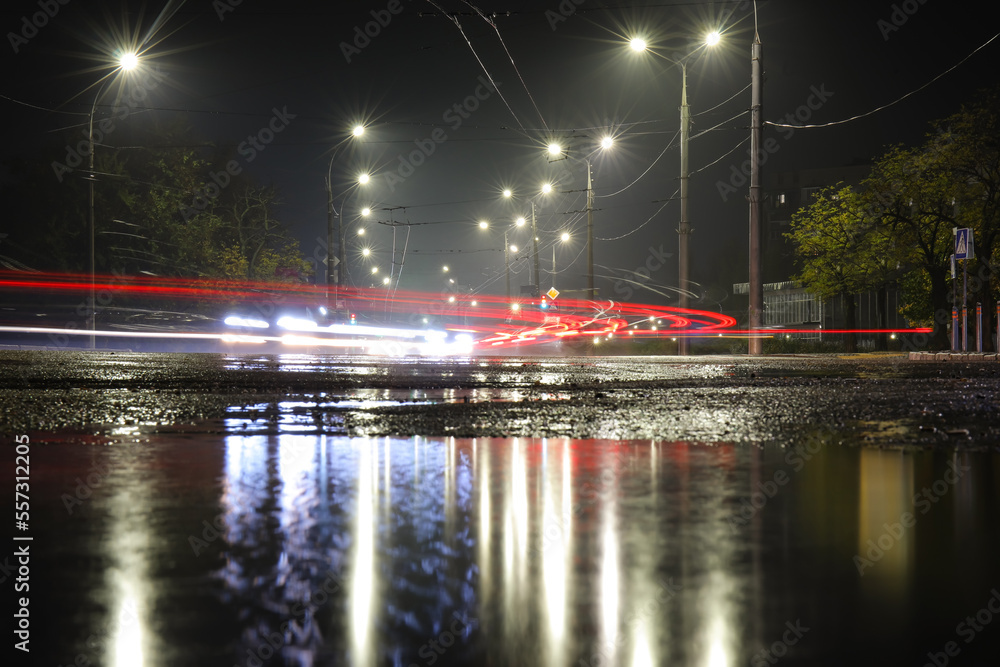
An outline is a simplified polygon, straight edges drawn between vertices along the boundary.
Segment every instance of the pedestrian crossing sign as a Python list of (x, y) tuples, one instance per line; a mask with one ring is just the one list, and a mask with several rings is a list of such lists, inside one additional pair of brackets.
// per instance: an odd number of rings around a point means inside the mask
[(973, 234), (971, 228), (959, 228), (955, 230), (955, 260), (966, 260), (974, 258), (974, 253)]

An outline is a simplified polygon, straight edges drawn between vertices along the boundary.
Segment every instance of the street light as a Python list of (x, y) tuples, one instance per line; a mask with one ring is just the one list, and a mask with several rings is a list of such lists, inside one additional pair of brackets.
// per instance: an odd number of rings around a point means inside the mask
[[(555, 289), (556, 263), (556, 245), (554, 242), (552, 245), (552, 270), (551, 287)], [(560, 240), (565, 243), (569, 241), (571, 237), (568, 232), (563, 232), (560, 236)]]
[[(587, 270), (588, 298), (592, 300), (596, 299), (596, 293), (594, 285), (594, 261), (593, 232), (594, 222), (593, 218), (594, 206), (594, 199), (591, 156), (589, 154), (584, 160), (587, 166)], [(550, 144), (548, 148), (550, 156), (563, 155), (555, 159), (568, 159), (569, 155), (557, 144)], [(613, 146), (614, 140), (609, 136), (605, 136), (600, 143), (601, 149), (608, 150)]]
[[(340, 266), (344, 261), (344, 238), (343, 221), (341, 220), (337, 228), (338, 250), (337, 256), (334, 255), (334, 239), (335, 231), (334, 220), (336, 216), (332, 183), (332, 166), (337, 156), (348, 140), (344, 139), (334, 149), (329, 161), (326, 188), (328, 196), (327, 245), (327, 252), (326, 291), (328, 306), (330, 305), (330, 290), (332, 284), (334, 292), (334, 302), (331, 309), (337, 311), (337, 300), (341, 278), (342, 267)], [(365, 126), (358, 124), (352, 129), (351, 136), (358, 139), (365, 134)], [(363, 185), (371, 179), (367, 174), (361, 174), (358, 180)]]
[[(511, 275), (510, 252), (518, 252), (517, 246), (509, 243), (508, 234), (511, 228), (523, 226), (526, 222), (524, 218), (520, 218), (511, 225), (504, 228), (504, 244), (505, 276), (506, 296), (509, 301), (511, 297)], [(481, 220), (479, 224), (480, 229), (487, 230), (489, 227), (489, 221)]]
[[(93, 128), (97, 105), (107, 85), (116, 71), (131, 72), (139, 66), (139, 59), (137, 54), (133, 52), (124, 52), (117, 61), (117, 68), (107, 75), (101, 84), (95, 97), (89, 117), (88, 128), (89, 168), (89, 262), (90, 283), (89, 290), (89, 327), (92, 332), (96, 331), (96, 301), (95, 222), (95, 156), (94, 133)], [(90, 349), (96, 349), (96, 336), (91, 334), (89, 344)]]
[[(692, 231), (688, 215), (690, 170), (689, 169), (689, 146), (691, 122), (690, 110), (687, 99), (687, 61), (700, 51), (700, 47), (682, 58), (675, 59), (659, 54), (662, 58), (680, 67), (682, 75), (682, 93), (680, 113), (680, 159), (681, 163), (680, 178), (680, 193), (681, 205), (680, 222), (678, 230), (678, 269), (679, 307), (685, 309), (689, 307), (689, 263), (690, 259), (689, 242)], [(648, 44), (641, 38), (631, 39), (630, 46), (634, 51), (641, 52), (648, 50)], [(719, 32), (711, 32), (706, 36), (703, 46), (715, 46), (722, 40)], [(678, 347), (678, 355), (686, 355), (689, 351), (689, 341), (687, 337), (681, 337)]]
[[(531, 271), (529, 269), (529, 284), (533, 284), (537, 288), (539, 283), (538, 260), (537, 231), (537, 225), (534, 200), (532, 197), (531, 201), (532, 211), (531, 224), (533, 237), (535, 237), (533, 257), (534, 257), (534, 276), (531, 275)], [(514, 195), (513, 189), (508, 188), (503, 189), (503, 197), (507, 199), (512, 199)], [(527, 220), (524, 216), (516, 218), (515, 222), (516, 226), (520, 227), (527, 224)], [(545, 183), (542, 187), (542, 193), (551, 192), (551, 185)], [(481, 227), (485, 227), (481, 222)]]

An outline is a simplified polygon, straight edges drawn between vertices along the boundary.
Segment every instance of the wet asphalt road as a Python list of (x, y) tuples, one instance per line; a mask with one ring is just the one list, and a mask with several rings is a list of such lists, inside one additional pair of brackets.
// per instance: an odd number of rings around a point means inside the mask
[(295, 355), (150, 354), (99, 352), (0, 352), (0, 390), (4, 396), (0, 425), (2, 433), (71, 430), (95, 435), (113, 426), (219, 428), (225, 418), (247, 419), (262, 430), (288, 420), (310, 425), (315, 433), (358, 436), (403, 435), (474, 437), (515, 436), (746, 442), (779, 441), (797, 429), (824, 426), (848, 444), (991, 448), (1000, 444), (1000, 364), (938, 364), (908, 361), (901, 356), (737, 357), (667, 357), (479, 358), (459, 360), (389, 360), (380, 358)]
[[(0, 463), (4, 483), (24, 475), (31, 517), (0, 554), (0, 578), (9, 626), (23, 594), (30, 603), (31, 652), (13, 665), (264, 667), (503, 665), (507, 666), (798, 665), (994, 665), (1000, 642), (1000, 364), (916, 364), (901, 357), (497, 358), (439, 361), (292, 355), (159, 354), (4, 351), (0, 353), (1, 429), (8, 454)], [(30, 546), (29, 589), (13, 593), (16, 550)], [(15, 461), (14, 437), (29, 441), (23, 461)]]

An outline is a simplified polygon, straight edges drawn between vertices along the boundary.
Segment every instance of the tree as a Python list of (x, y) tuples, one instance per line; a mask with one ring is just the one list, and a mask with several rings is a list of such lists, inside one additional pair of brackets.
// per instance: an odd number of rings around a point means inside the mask
[[(839, 185), (818, 191), (811, 203), (792, 215), (791, 230), (786, 236), (794, 243), (796, 254), (801, 263), (801, 270), (794, 278), (803, 282), (809, 290), (821, 298), (828, 299), (840, 296), (844, 299), (846, 328), (851, 330), (857, 327), (857, 308), (856, 295), (871, 287), (874, 273), (872, 261), (871, 237), (875, 235), (870, 214), (864, 199), (851, 188)], [(857, 351), (856, 337), (853, 332), (846, 335), (847, 352)]]
[(223, 233), (235, 255), (241, 259), (241, 269), (239, 277), (251, 280), (303, 280), (312, 269), (299, 252), (297, 241), (290, 237), (286, 227), (272, 215), (273, 204), (276, 200), (276, 194), (273, 189), (246, 185), (241, 187), (227, 203), (226, 209), (219, 212), (224, 224)]
[(937, 132), (929, 141), (931, 147), (940, 155), (942, 163), (950, 172), (954, 180), (965, 185), (961, 198), (956, 204), (968, 214), (963, 217), (974, 230), (976, 260), (970, 264), (975, 296), (984, 306), (984, 342), (990, 348), (995, 335), (992, 316), (996, 302), (994, 295), (1000, 287), (1000, 276), (995, 269), (994, 260), (1000, 250), (1000, 86), (979, 92), (972, 104), (963, 106), (961, 111), (937, 123)]
[[(870, 177), (863, 183), (871, 211), (876, 214), (899, 249), (904, 270), (921, 272), (924, 278), (907, 275), (904, 310), (912, 320), (933, 327), (931, 346), (937, 349), (948, 349), (947, 323), (950, 319), (950, 294), (948, 276), (953, 245), (953, 228), (964, 223), (958, 202), (965, 196), (966, 184), (956, 178), (947, 165), (945, 154), (930, 144), (917, 149), (893, 148), (877, 162)], [(913, 292), (922, 285), (926, 285), (928, 292)]]
[[(209, 160), (190, 147), (190, 129), (176, 124), (129, 143), (145, 144), (126, 148), (101, 147), (95, 156), (95, 251), (97, 272), (134, 274), (140, 272), (171, 276), (247, 279), (282, 282), (306, 280), (310, 270), (286, 224), (275, 217), (276, 190), (255, 185), (244, 174), (229, 176), (221, 187), (217, 179), (232, 156), (220, 150)], [(43, 270), (85, 272), (88, 266), (88, 184), (79, 168), (60, 179), (53, 177), (46, 154), (36, 160), (19, 160), (13, 165), (17, 180), (7, 193), (15, 219), (21, 220), (8, 244), (26, 265)], [(59, 154), (59, 142), (49, 152)]]

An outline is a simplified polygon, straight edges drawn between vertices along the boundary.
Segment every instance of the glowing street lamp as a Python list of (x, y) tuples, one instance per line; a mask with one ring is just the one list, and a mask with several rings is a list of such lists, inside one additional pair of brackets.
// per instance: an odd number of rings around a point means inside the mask
[[(551, 287), (555, 288), (556, 264), (556, 244), (552, 244), (552, 270)], [(572, 238), (568, 232), (564, 232), (559, 236), (560, 240), (564, 243), (568, 242)]]
[[(331, 286), (333, 286), (334, 296), (333, 311), (337, 310), (337, 296), (343, 272), (346, 267), (345, 258), (344, 225), (342, 218), (337, 226), (336, 235), (338, 242), (338, 254), (334, 257), (335, 217), (341, 217), (336, 214), (334, 206), (334, 198), (332, 186), (332, 166), (337, 156), (347, 141), (346, 137), (334, 149), (329, 161), (326, 188), (328, 196), (327, 237), (327, 265), (326, 276), (328, 305), (329, 303)], [(350, 137), (359, 138), (365, 134), (365, 127), (361, 124), (354, 126)], [(363, 173), (358, 176), (358, 183), (365, 184), (370, 181), (370, 175)]]
[(125, 71), (131, 71), (135, 69), (139, 66), (139, 56), (134, 52), (129, 51), (122, 54), (119, 59), (119, 67)]
[[(689, 146), (691, 123), (690, 109), (687, 99), (687, 61), (701, 49), (697, 49), (680, 59), (675, 59), (657, 54), (680, 67), (682, 75), (682, 89), (680, 129), (680, 158), (681, 162), (680, 181), (680, 196), (681, 204), (680, 223), (678, 227), (678, 272), (679, 304), (681, 308), (689, 308), (689, 265), (690, 257), (689, 242), (692, 231), (688, 215), (690, 170), (689, 169)], [(629, 46), (636, 52), (647, 51), (648, 45), (644, 39), (638, 37), (631, 40)], [(721, 37), (718, 32), (712, 32), (706, 37), (703, 45), (710, 47), (720, 44)], [(687, 355), (689, 348), (689, 340), (683, 336), (678, 346), (678, 355)]]
[[(540, 285), (540, 277), (538, 247), (538, 239), (536, 215), (535, 203), (535, 199), (531, 197), (531, 225), (533, 241), (533, 274), (529, 275), (529, 279), (534, 281), (532, 284), (538, 289)], [(548, 148), (549, 153), (556, 155), (561, 154), (563, 149), (559, 144), (553, 143)], [(548, 194), (552, 192), (553, 188), (550, 183), (543, 183), (540, 189), (542, 194)], [(518, 217), (515, 222), (518, 227), (523, 226), (528, 221), (523, 217)], [(512, 191), (506, 189), (504, 193), (506, 197), (509, 191), (513, 196)]]
[[(597, 297), (594, 285), (594, 264), (593, 229), (594, 194), (593, 190), (592, 165), (589, 154), (584, 160), (587, 166), (587, 264), (588, 298), (593, 300)], [(615, 141), (609, 136), (605, 136), (600, 143), (601, 148), (605, 150), (610, 149)], [(557, 159), (568, 159), (570, 155), (563, 153), (561, 147), (558, 154), (563, 156)], [(555, 144), (551, 144), (548, 152), (553, 155), (552, 149)]]
[[(94, 185), (96, 179), (94, 157), (95, 151), (93, 125), (97, 105), (107, 85), (112, 79), (115, 72), (131, 72), (138, 68), (140, 61), (139, 57), (135, 52), (129, 51), (119, 56), (116, 69), (103, 80), (95, 97), (89, 117), (88, 129), (89, 169), (88, 179), (89, 187), (89, 271), (90, 275), (89, 314), (89, 327), (91, 331), (96, 331), (96, 274), (95, 251), (95, 196)], [(96, 337), (92, 334), (88, 345), (92, 349), (96, 347)]]

